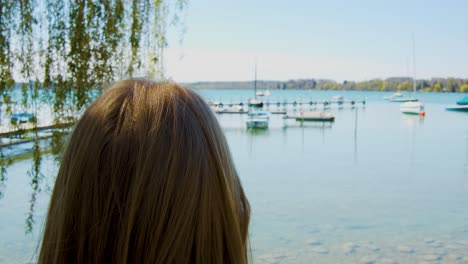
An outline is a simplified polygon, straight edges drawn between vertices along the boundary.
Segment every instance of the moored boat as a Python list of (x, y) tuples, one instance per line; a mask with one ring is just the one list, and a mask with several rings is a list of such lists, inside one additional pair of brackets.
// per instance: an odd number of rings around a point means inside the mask
[(267, 129), (269, 125), (270, 113), (265, 111), (252, 111), (247, 113), (247, 116), (246, 125), (248, 129)]
[(264, 90), (266, 91), (260, 91), (256, 92), (256, 96), (262, 97), (265, 96), (267, 97), (271, 95), (271, 91), (270, 93), (269, 89)]
[(468, 105), (450, 105), (452, 106), (447, 106), (446, 109), (448, 111), (455, 111), (464, 112), (468, 112)]
[(468, 96), (465, 96), (464, 98), (456, 102), (456, 105), (450, 105), (446, 107), (446, 110), (451, 111), (468, 112)]
[(398, 92), (396, 93), (395, 93), (391, 96), (385, 96), (384, 99), (389, 100), (391, 99), (403, 97), (403, 94), (402, 94)]
[(419, 102), (405, 102), (407, 103), (403, 103), (400, 107), (400, 111), (405, 114), (411, 114), (425, 116), (425, 111), (424, 104), (423, 104)]
[(336, 95), (332, 97), (332, 100), (337, 101), (343, 101), (344, 100), (344, 96), (340, 95)]
[(11, 115), (10, 122), (13, 124), (18, 124), (32, 122), (36, 119), (34, 115), (30, 113), (24, 112), (20, 112), (22, 113), (16, 113)]
[(465, 96), (464, 98), (456, 102), (457, 105), (468, 105), (468, 96)]
[(390, 102), (417, 102), (418, 100), (419, 99), (408, 97), (397, 97), (389, 99)]

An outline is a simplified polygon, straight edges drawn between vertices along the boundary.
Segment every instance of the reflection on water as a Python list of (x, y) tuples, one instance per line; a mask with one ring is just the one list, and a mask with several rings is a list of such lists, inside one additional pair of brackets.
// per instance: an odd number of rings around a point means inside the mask
[[(250, 128), (245, 130), (247, 135), (252, 137), (259, 136), (265, 136), (269, 134), (271, 132), (267, 129), (262, 129)], [(242, 128), (241, 132), (243, 130)]]
[(3, 192), (4, 188), (6, 188), (7, 173), (7, 169), (10, 164), (12, 163), (12, 159), (8, 157), (6, 157), (3, 151), (4, 150), (0, 148), (0, 200), (1, 200), (3, 196)]
[(402, 119), (409, 128), (413, 128), (422, 126), (424, 123), (425, 117), (424, 117), (417, 115), (401, 114)]
[(464, 175), (467, 176), (468, 176), (468, 130), (467, 128), (466, 137), (466, 146), (465, 161), (465, 166)]
[[(69, 134), (69, 130), (60, 129), (52, 132), (50, 139), (42, 140), (37, 138), (32, 142), (16, 146), (8, 147), (8, 151), (9, 155), (15, 155), (7, 157), (4, 153), (4, 148), (0, 149), (0, 154), (1, 158), (0, 163), (0, 201), (3, 197), (3, 190), (7, 188), (7, 169), (13, 162), (20, 162), (24, 160), (30, 160), (30, 167), (26, 170), (25, 174), (29, 179), (28, 186), (29, 184), (30, 189), (28, 201), (28, 210), (24, 213), (25, 217), (24, 222), (25, 223), (24, 228), (25, 233), (28, 234), (33, 232), (36, 224), (36, 208), (37, 198), (40, 193), (45, 190), (50, 191), (51, 187), (44, 184), (44, 178), (49, 178), (53, 179), (56, 175), (44, 175), (42, 165), (43, 156), (50, 153), (55, 161), (55, 166), (58, 166), (61, 158), (64, 143)], [(20, 177), (23, 175), (13, 175), (13, 177)], [(28, 190), (22, 190), (23, 192)]]
[(41, 172), (41, 166), (42, 158), (41, 151), (38, 138), (36, 138), (33, 145), (33, 155), (32, 160), (33, 158), (32, 166), (27, 173), (30, 178), (30, 184), (32, 191), (30, 198), (30, 204), (25, 223), (26, 223), (25, 229), (26, 233), (31, 233), (33, 229), (35, 223), (35, 219), (34, 215), (37, 196), (40, 191), (41, 193), (41, 188), (40, 188), (42, 180), (44, 176)]
[(355, 118), (354, 135), (354, 154), (353, 159), (355, 164), (357, 164), (357, 140), (358, 118), (358, 110), (360, 109), (355, 109)]
[(410, 169), (414, 169), (415, 157), (415, 147), (417, 139), (417, 130), (422, 128), (424, 124), (424, 117), (417, 115), (402, 114), (402, 119), (408, 128), (409, 135), (409, 143), (410, 149), (409, 151)]

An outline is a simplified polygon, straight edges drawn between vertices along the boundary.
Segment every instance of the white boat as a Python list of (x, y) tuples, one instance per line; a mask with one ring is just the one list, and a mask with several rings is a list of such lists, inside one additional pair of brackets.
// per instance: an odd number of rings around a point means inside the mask
[(391, 96), (386, 96), (383, 98), (389, 100), (393, 99), (403, 97), (403, 94), (402, 94), (398, 92), (396, 93), (395, 93)]
[(269, 112), (263, 111), (251, 111), (253, 112), (248, 112), (247, 115), (246, 125), (248, 129), (267, 129), (269, 125), (269, 120), (271, 115)]
[(425, 116), (425, 111), (424, 106), (425, 105), (420, 102), (405, 102), (407, 103), (403, 103), (400, 107), (400, 111), (405, 114), (411, 114)]
[(402, 94), (397, 92), (398, 93), (395, 93), (391, 96), (384, 97), (384, 99), (388, 100), (390, 102), (417, 102), (418, 100), (418, 99), (410, 97), (406, 97)]
[(419, 99), (408, 97), (401, 97), (397, 98), (392, 98), (388, 100), (391, 102), (417, 102), (418, 100)]
[(263, 91), (265, 92), (261, 91), (256, 92), (256, 96), (260, 96), (261, 97), (265, 96), (267, 97), (271, 95), (270, 91), (267, 89), (268, 90)]
[(332, 100), (339, 101), (343, 101), (344, 100), (344, 96), (340, 95), (335, 95), (337, 96), (333, 96), (332, 99)]

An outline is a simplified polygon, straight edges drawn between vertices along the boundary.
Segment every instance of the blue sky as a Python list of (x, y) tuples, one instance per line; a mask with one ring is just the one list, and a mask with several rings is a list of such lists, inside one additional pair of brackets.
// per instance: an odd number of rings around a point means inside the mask
[(283, 80), (301, 78), (326, 78), (338, 80), (361, 80), (399, 76), (413, 75), (412, 35), (414, 32), (416, 51), (416, 78), (447, 77), (468, 77), (468, 1), (464, 0), (427, 1), (411, 0), (395, 0), (389, 1), (375, 0), (279, 1), (265, 0), (255, 1), (239, 0), (235, 1), (215, 0), (189, 0), (186, 21), (187, 30), (182, 45), (178, 45), (177, 34), (173, 29), (169, 34), (169, 47), (165, 53), (167, 75), (177, 81), (236, 81), (253, 79), (254, 61), (258, 61), (258, 79)]

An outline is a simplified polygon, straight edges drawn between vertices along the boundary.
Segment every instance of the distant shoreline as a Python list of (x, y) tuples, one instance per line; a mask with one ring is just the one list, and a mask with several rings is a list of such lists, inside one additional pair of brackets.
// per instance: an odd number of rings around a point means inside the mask
[[(364, 91), (388, 91), (413, 92), (413, 79), (404, 77), (393, 77), (382, 80), (378, 79), (358, 82), (354, 81), (349, 81), (337, 82), (332, 80), (320, 79), (302, 79), (283, 81), (277, 81), (257, 80), (257, 89), (262, 90), (335, 90)], [(431, 79), (422, 79), (416, 80), (416, 90), (420, 92), (453, 92), (468, 93), (468, 79), (458, 78), (433, 78)], [(205, 82), (199, 82), (181, 83), (185, 86), (195, 89), (249, 89), (253, 89), (254, 85), (254, 81), (225, 81), (221, 82), (217, 81), (211, 82), (207, 81)]]

